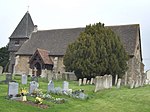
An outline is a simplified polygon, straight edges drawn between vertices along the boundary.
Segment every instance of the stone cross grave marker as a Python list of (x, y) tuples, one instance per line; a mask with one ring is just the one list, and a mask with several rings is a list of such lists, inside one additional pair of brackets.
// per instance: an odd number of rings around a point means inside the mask
[(68, 91), (69, 89), (69, 82), (65, 81), (63, 83), (63, 91)]
[(8, 89), (8, 95), (12, 95), (13, 97), (17, 95), (18, 94), (18, 90), (19, 84), (15, 82), (9, 82)]
[(48, 92), (53, 92), (54, 90), (54, 83), (51, 79), (48, 84)]
[(30, 83), (29, 92), (30, 94), (34, 92), (34, 90), (38, 89), (39, 85), (36, 81), (31, 81)]
[(83, 85), (86, 85), (87, 78), (84, 78), (83, 81)]
[(27, 84), (27, 76), (28, 75), (24, 74), (22, 76), (22, 84)]
[(79, 79), (79, 86), (83, 85), (82, 84), (82, 79)]

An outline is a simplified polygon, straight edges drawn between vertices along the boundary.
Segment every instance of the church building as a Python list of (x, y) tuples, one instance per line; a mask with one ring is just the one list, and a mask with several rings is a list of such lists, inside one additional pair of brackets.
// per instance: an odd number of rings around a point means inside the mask
[[(30, 75), (35, 74), (38, 76), (45, 77), (46, 75), (45, 76), (46, 71), (52, 71), (60, 74), (60, 78), (63, 72), (65, 72), (65, 67), (63, 63), (63, 57), (66, 51), (68, 45), (76, 40), (81, 32), (84, 31), (84, 28), (71, 28), (65, 29), (43, 30), (38, 30), (37, 25), (34, 25), (34, 24), (30, 15), (29, 12), (26, 12), (22, 19), (14, 31), (9, 38), (9, 47), (10, 57), (9, 72), (13, 73), (14, 74), (21, 74), (25, 73)], [(140, 25), (138, 24), (130, 24), (128, 25), (127, 25), (105, 26), (111, 28), (120, 38), (130, 58), (128, 62), (127, 61), (128, 65), (129, 68), (125, 76), (128, 77), (136, 78), (136, 76), (142, 76), (144, 72), (144, 65), (142, 61), (141, 37), (140, 34)]]

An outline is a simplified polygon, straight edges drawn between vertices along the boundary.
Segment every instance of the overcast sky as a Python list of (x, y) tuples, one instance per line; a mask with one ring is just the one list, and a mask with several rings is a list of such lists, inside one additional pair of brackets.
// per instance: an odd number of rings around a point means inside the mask
[[(38, 25), (38, 29), (40, 30), (49, 29), (68, 28), (79, 27), (85, 27), (86, 25), (95, 23), (100, 22), (105, 23), (105, 25), (112, 25), (135, 24), (140, 24), (141, 33), (142, 49), (142, 53), (143, 59), (145, 66), (145, 70), (146, 70), (150, 69), (150, 52), (149, 48), (150, 44), (150, 0), (0, 0), (0, 47), (6, 46), (6, 45), (9, 41), (9, 37), (13, 32), (16, 27), (24, 15), (27, 11), (28, 9), (33, 20), (34, 24)], [(28, 8), (29, 5), (29, 10)]]

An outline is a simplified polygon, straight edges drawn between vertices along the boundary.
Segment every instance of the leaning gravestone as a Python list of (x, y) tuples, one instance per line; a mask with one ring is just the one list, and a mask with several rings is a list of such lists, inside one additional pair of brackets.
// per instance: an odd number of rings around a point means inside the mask
[(28, 75), (24, 74), (22, 76), (22, 84), (27, 84), (27, 76)]
[(9, 97), (11, 94), (13, 97), (17, 95), (18, 94), (18, 90), (19, 84), (15, 82), (9, 82), (8, 89), (8, 93)]
[(63, 91), (68, 91), (69, 89), (69, 82), (65, 81), (63, 83)]
[(29, 92), (30, 94), (33, 93), (37, 88), (38, 90), (39, 85), (36, 81), (32, 81), (33, 82), (30, 82)]
[(54, 90), (54, 83), (51, 79), (48, 84), (48, 92), (53, 92)]

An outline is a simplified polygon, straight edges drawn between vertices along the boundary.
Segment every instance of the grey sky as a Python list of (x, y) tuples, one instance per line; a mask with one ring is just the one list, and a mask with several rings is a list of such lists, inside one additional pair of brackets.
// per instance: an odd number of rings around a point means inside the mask
[(0, 0), (0, 34), (0, 47), (4, 46), (8, 43), (9, 39), (8, 39), (26, 12), (28, 8), (27, 7), (29, 4), (29, 13), (30, 13), (34, 23), (38, 25), (38, 29), (40, 30), (49, 29), (68, 28), (77, 27), (85, 27), (85, 25), (100, 22), (105, 23), (106, 26), (111, 25), (132, 24), (140, 24), (141, 32), (142, 50), (143, 58), (145, 66), (145, 70), (146, 70), (150, 69), (150, 56), (149, 47), (150, 37), (149, 39), (150, 33), (149, 29), (150, 27), (150, 0)]

